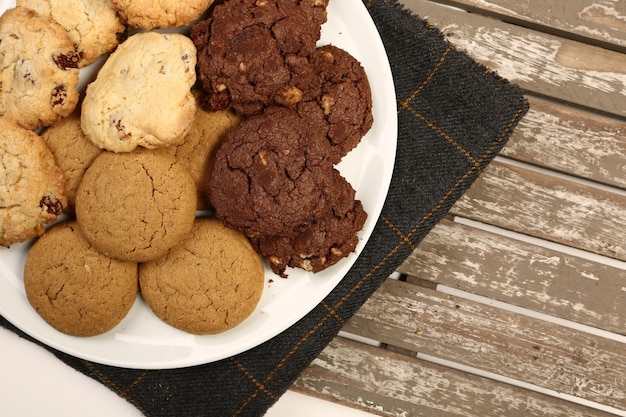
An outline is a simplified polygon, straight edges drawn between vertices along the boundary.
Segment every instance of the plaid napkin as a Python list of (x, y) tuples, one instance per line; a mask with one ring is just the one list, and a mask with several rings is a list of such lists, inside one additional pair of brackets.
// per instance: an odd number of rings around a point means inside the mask
[[(388, 53), (396, 87), (399, 128), (397, 158), (391, 185), (386, 202), (373, 234), (355, 265), (332, 293), (295, 325), (262, 345), (234, 357), (201, 366), (166, 370), (133, 370), (101, 365), (73, 357), (49, 348), (58, 358), (79, 371), (101, 382), (134, 405), (147, 417), (168, 416), (182, 417), (205, 416), (261, 416), (280, 397), (363, 303), (411, 252), (428, 232), (443, 216), (505, 144), (517, 124), (529, 108), (519, 90), (447, 43), (440, 32), (425, 21), (405, 10), (394, 0), (363, 0), (377, 26)], [(0, 324), (28, 337), (0, 317)]]

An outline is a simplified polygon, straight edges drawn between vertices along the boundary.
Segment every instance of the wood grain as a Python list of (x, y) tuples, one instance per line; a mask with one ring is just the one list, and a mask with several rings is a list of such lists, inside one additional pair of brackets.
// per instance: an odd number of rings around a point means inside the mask
[(340, 338), (335, 338), (302, 374), (295, 383), (293, 389), (308, 394), (355, 407), (381, 416), (406, 417), (499, 417), (503, 416), (546, 417), (607, 417), (609, 414), (534, 392), (405, 356)]
[(457, 48), (468, 52), (471, 57), (526, 90), (542, 97), (547, 97), (621, 117), (626, 118), (626, 54), (566, 39), (499, 21), (483, 16), (453, 9), (424, 0), (405, 0), (404, 3), (408, 8), (438, 27)]
[(531, 170), (494, 161), (452, 208), (450, 213), (533, 236), (578, 248), (624, 261), (626, 257), (626, 196), (536, 172)]
[(445, 220), (435, 227), (405, 262), (398, 268), (399, 272), (409, 275), (408, 281), (413, 283), (412, 276), (514, 305), (620, 334), (626, 333), (626, 271), (513, 239)]
[(540, 320), (454, 297), (396, 280), (387, 280), (344, 327), (347, 332), (375, 339), (388, 344), (434, 356), (540, 386), (549, 389), (626, 410), (626, 351), (624, 344)]

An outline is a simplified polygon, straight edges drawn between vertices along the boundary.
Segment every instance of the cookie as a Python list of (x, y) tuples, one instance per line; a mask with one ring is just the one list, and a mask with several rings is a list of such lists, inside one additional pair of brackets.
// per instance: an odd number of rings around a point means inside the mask
[(324, 213), (299, 234), (291, 237), (275, 236), (260, 236), (252, 239), (253, 246), (262, 255), (267, 257), (269, 265), (275, 273), (283, 277), (288, 276), (285, 272), (287, 267), (299, 268), (316, 273), (328, 268), (355, 251), (359, 239), (357, 233), (363, 228), (367, 215), (360, 201), (355, 199), (355, 192), (349, 183), (335, 169), (334, 174), (335, 186), (333, 190), (336, 194), (333, 204), (329, 205)]
[(64, 333), (75, 336), (95, 336), (113, 329), (125, 317), (135, 301), (138, 293), (138, 268), (136, 263), (119, 261), (106, 257), (89, 244), (82, 235), (75, 221), (66, 221), (56, 225), (34, 243), (28, 254), (24, 269), (24, 286), (28, 300), (40, 316), (51, 326)]
[(19, 126), (14, 122), (4, 117), (0, 117), (0, 245), (8, 247), (13, 243), (21, 242), (44, 233), (44, 225), (55, 221), (62, 212), (67, 203), (63, 175), (55, 163), (53, 156), (39, 136), (34, 133)]
[(204, 93), (202, 104), (204, 108), (210, 111), (232, 107), (238, 114), (245, 115), (260, 114), (264, 108), (281, 100), (298, 101), (298, 94), (291, 82), (293, 73), (301, 71), (303, 65), (307, 65), (307, 57), (313, 52), (320, 35), (321, 24), (326, 20), (327, 0), (227, 0), (215, 7), (210, 17), (192, 26), (191, 36), (198, 50), (197, 76)]
[(337, 163), (358, 144), (371, 127), (373, 123), (371, 88), (365, 71), (358, 60), (345, 50), (331, 45), (327, 45), (317, 49), (310, 57), (310, 69), (312, 73), (307, 76), (302, 76), (296, 84), (303, 92), (303, 99), (296, 104), (297, 111), (305, 119), (314, 124), (324, 133), (331, 145), (333, 162)]
[(129, 25), (137, 28), (149, 30), (163, 28), (174, 28), (187, 25), (198, 19), (209, 7), (213, 2), (213, 0), (189, 0), (185, 1), (173, 0), (112, 0), (119, 13)]
[(181, 144), (169, 148), (175, 159), (188, 168), (195, 182), (198, 193), (198, 210), (210, 209), (208, 180), (217, 150), (223, 142), (227, 133), (240, 123), (241, 117), (229, 110), (209, 112), (199, 108), (189, 131)]
[(78, 102), (79, 94), (77, 90), (79, 70), (78, 71), (79, 56), (66, 30), (50, 17), (38, 15), (35, 11), (22, 7), (17, 7), (6, 11), (0, 18), (0, 115), (10, 118), (26, 129), (34, 129), (52, 124), (60, 118), (71, 114)]
[(112, 53), (98, 73), (96, 80), (89, 84), (82, 106), (81, 125), (87, 137), (100, 148), (115, 152), (129, 152), (140, 146), (151, 149), (180, 143), (189, 129), (196, 113), (196, 102), (191, 89), (195, 82), (196, 49), (190, 39), (181, 34), (164, 34), (153, 32), (145, 32), (132, 35)]
[(330, 147), (327, 141), (305, 123), (294, 111), (280, 107), (269, 107), (263, 114), (247, 118), (228, 134), (224, 143), (217, 152), (209, 183), (212, 204), (218, 216), (229, 226), (251, 237), (258, 235), (292, 235), (298, 233), (321, 214), (329, 197), (327, 192), (332, 186), (332, 164), (329, 158)]
[(253, 312), (263, 292), (264, 280), (264, 267), (261, 259), (251, 246), (246, 237), (240, 233), (224, 226), (218, 219), (203, 218), (197, 220), (192, 233), (164, 257), (153, 262), (141, 264), (139, 275), (141, 294), (148, 305), (159, 318), (172, 326), (193, 334), (211, 334), (223, 332), (238, 325)]
[(79, 67), (91, 64), (101, 56), (114, 50), (117, 46), (126, 36), (126, 28), (122, 23), (115, 8), (109, 0), (17, 0), (17, 6), (27, 7), (34, 10), (43, 16), (51, 17), (68, 31), (70, 37), (74, 44), (80, 57)]
[(157, 259), (184, 238), (192, 228), (196, 210), (196, 189), (192, 178), (187, 169), (175, 161), (173, 157), (157, 150), (138, 150), (131, 153), (114, 154), (106, 151), (96, 158), (86, 172), (77, 192), (75, 209), (80, 228), (89, 242), (107, 256), (122, 260), (141, 262)]
[(100, 155), (103, 151), (86, 138), (81, 128), (80, 121), (80, 116), (76, 111), (70, 115), (44, 130), (41, 137), (54, 156), (55, 163), (60, 169), (64, 176), (65, 180), (65, 189), (67, 197), (67, 204), (64, 210), (67, 214), (74, 214), (75, 201), (77, 190), (84, 174), (95, 158)]

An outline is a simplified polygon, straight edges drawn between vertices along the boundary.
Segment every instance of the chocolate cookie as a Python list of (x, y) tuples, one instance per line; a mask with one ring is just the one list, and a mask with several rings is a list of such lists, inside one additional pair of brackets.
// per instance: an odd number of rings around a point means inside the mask
[(196, 334), (212, 334), (222, 332), (239, 324), (253, 312), (262, 294), (264, 283), (264, 267), (260, 257), (254, 250), (244, 235), (226, 227), (218, 219), (197, 219), (192, 233), (163, 257), (153, 262), (141, 264), (139, 275), (141, 292), (145, 300), (154, 313), (165, 322), (179, 329)]
[(0, 117), (0, 245), (9, 247), (12, 243), (21, 242), (44, 233), (44, 225), (55, 221), (62, 212), (67, 203), (63, 175), (55, 163), (53, 156), (39, 136), (33, 132), (25, 129), (5, 117)]
[(296, 105), (298, 113), (305, 119), (312, 123), (325, 134), (331, 145), (333, 162), (337, 163), (351, 150), (356, 146), (371, 127), (373, 122), (371, 89), (366, 73), (358, 60), (345, 50), (331, 45), (327, 45), (319, 48), (311, 55), (309, 71), (299, 74), (296, 86), (301, 89), (303, 98)]
[(59, 331), (73, 336), (93, 336), (107, 332), (117, 325), (127, 314), (134, 303), (138, 292), (138, 269), (136, 263), (119, 261), (106, 257), (89, 244), (80, 231), (75, 221), (67, 221), (54, 226), (34, 243), (28, 254), (24, 269), (24, 284), (27, 297), (30, 303), (44, 320)]
[(258, 114), (267, 106), (280, 101), (297, 101), (299, 96), (292, 83), (292, 74), (301, 71), (303, 65), (307, 65), (307, 57), (313, 52), (320, 35), (321, 25), (326, 19), (327, 0), (226, 0), (223, 4), (217, 5), (209, 18), (192, 27), (191, 36), (198, 50), (197, 75), (204, 92), (203, 107), (209, 111), (231, 107), (241, 115)]
[(28, 8), (18, 7), (7, 10), (0, 18), (0, 116), (9, 117), (27, 130), (49, 125), (73, 112), (78, 102), (79, 94), (77, 90), (79, 56), (65, 28), (51, 18), (40, 15)]
[(328, 156), (330, 151), (328, 142), (312, 129), (294, 111), (279, 107), (270, 107), (261, 115), (249, 117), (229, 133), (222, 147), (218, 150), (210, 181), (211, 202), (218, 216), (229, 226), (250, 236), (263, 235), (292, 235), (298, 233), (322, 213), (329, 197), (328, 192), (333, 181), (332, 164)]
[(107, 256), (122, 260), (141, 262), (153, 260), (162, 256), (189, 233), (195, 220), (196, 204), (196, 189), (189, 171), (161, 150), (138, 150), (134, 152), (117, 154), (106, 151), (96, 158), (85, 174), (77, 192), (75, 209), (80, 228), (89, 242)]
[(64, 211), (68, 214), (74, 214), (75, 201), (77, 190), (85, 172), (96, 157), (100, 155), (103, 151), (86, 138), (81, 128), (80, 115), (75, 111), (73, 114), (61, 120), (48, 128), (42, 133), (41, 137), (54, 156), (54, 160), (62, 172), (65, 178), (65, 189), (67, 196), (67, 204)]
[(363, 227), (367, 216), (360, 201), (355, 200), (355, 192), (349, 183), (335, 169), (334, 174), (335, 185), (333, 189), (335, 196), (333, 204), (327, 207), (324, 213), (299, 234), (290, 237), (278, 236), (260, 236), (251, 239), (253, 245), (260, 254), (267, 257), (271, 268), (277, 274), (286, 277), (286, 267), (300, 268), (312, 272), (319, 272), (333, 265), (354, 251), (359, 240), (357, 234)]

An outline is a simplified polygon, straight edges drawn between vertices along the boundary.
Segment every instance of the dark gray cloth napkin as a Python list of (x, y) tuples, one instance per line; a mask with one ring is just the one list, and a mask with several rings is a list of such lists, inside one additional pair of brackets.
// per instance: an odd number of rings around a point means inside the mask
[[(395, 81), (399, 126), (396, 162), (392, 181), (384, 207), (373, 234), (353, 267), (335, 289), (307, 315), (290, 328), (262, 345), (230, 358), (209, 364), (179, 369), (157, 370), (125, 369), (102, 365), (73, 357), (45, 346), (66, 364), (104, 384), (134, 405), (146, 416), (192, 417), (197, 416), (261, 416), (286, 391), (299, 375), (337, 333), (349, 318), (412, 251), (433, 226), (438, 222), (505, 144), (514, 128), (528, 110), (528, 104), (519, 89), (477, 63), (445, 41), (441, 33), (425, 21), (405, 10), (394, 0), (363, 0), (377, 26), (388, 53)], [(0, 317), (0, 324), (31, 340), (7, 321)]]

